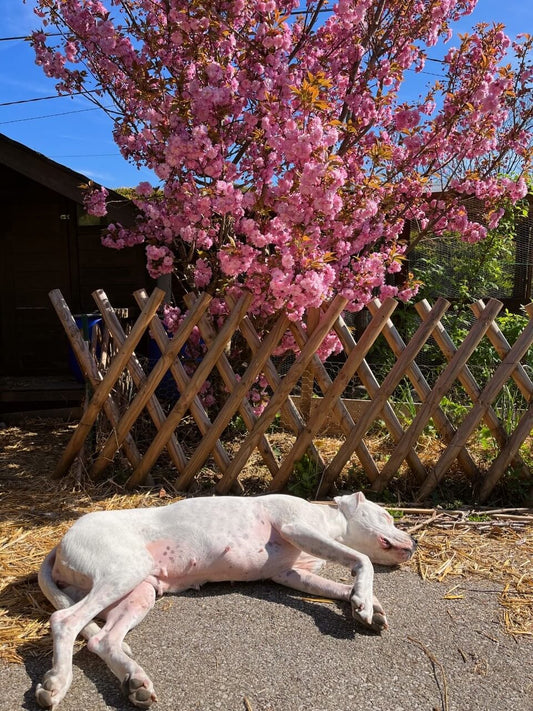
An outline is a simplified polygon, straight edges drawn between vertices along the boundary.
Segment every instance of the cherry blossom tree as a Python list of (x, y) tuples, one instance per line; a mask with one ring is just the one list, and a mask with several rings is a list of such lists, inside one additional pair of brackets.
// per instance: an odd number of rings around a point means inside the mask
[[(416, 291), (416, 281), (399, 279), (406, 250), (405, 223), (415, 221), (418, 236), (451, 234), (474, 243), (497, 225), (505, 207), (524, 196), (532, 154), (533, 100), (532, 36), (523, 35), (511, 41), (500, 23), (477, 25), (471, 33), (452, 38), (453, 23), (471, 12), (477, 0), (340, 0), (332, 7), (324, 0), (154, 0), (35, 0), (42, 27), (32, 35), (37, 61), (63, 94), (82, 92), (105, 108), (114, 120), (114, 137), (125, 159), (150, 168), (158, 178), (135, 188), (141, 218), (134, 229), (112, 223), (103, 242), (117, 249), (144, 242), (150, 275), (174, 274), (183, 291), (207, 290), (215, 296), (245, 288), (254, 295), (253, 310), (266, 318), (283, 308), (295, 320), (337, 293), (347, 297), (349, 309), (357, 311), (375, 295), (409, 299)], [(424, 71), (433, 47), (446, 41), (450, 48), (437, 66), (440, 77), (413, 98), (406, 89), (417, 71), (427, 81)], [(472, 222), (463, 206), (465, 196), (476, 196), (484, 208), (484, 221)], [(105, 214), (106, 191), (98, 188), (87, 195), (87, 206), (97, 215)]]

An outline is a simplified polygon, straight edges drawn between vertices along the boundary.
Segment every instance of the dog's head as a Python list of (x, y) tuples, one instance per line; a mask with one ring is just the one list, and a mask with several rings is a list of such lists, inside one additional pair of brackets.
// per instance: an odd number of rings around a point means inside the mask
[(382, 507), (368, 500), (361, 491), (351, 495), (336, 497), (335, 500), (347, 523), (347, 530), (342, 542), (354, 549), (367, 555), (373, 563), (384, 565), (396, 565), (408, 560), (414, 552), (417, 542), (408, 534), (396, 528), (392, 516)]

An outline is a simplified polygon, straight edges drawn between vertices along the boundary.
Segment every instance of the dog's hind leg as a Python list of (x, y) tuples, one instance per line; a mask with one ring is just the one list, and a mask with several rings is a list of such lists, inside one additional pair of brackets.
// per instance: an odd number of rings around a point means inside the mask
[(85, 597), (70, 607), (58, 610), (51, 615), (50, 623), (53, 640), (53, 666), (45, 675), (42, 684), (38, 684), (36, 690), (36, 700), (42, 707), (54, 710), (64, 697), (72, 681), (72, 663), (73, 647), (77, 636), (89, 625), (89, 632), (95, 631), (96, 627), (92, 621), (99, 613), (115, 604), (140, 584), (150, 572), (150, 568), (145, 569), (141, 568), (137, 571), (114, 571), (108, 568), (105, 577), (95, 581), (92, 588)]
[(124, 652), (124, 638), (128, 631), (137, 625), (146, 615), (155, 603), (155, 588), (148, 582), (143, 580), (135, 589), (106, 611), (105, 616), (106, 621), (104, 627), (96, 634), (89, 639), (88, 649), (98, 655), (109, 667), (122, 683), (122, 688), (125, 694), (134, 705), (140, 708), (148, 708), (156, 699), (151, 680), (137, 662)]

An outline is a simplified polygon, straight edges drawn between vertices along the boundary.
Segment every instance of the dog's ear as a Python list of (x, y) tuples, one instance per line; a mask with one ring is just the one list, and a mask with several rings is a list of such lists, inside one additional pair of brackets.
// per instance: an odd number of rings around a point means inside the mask
[(359, 505), (363, 503), (366, 499), (362, 492), (355, 492), (354, 494), (342, 496), (334, 497), (334, 499), (338, 506), (340, 511), (344, 514), (346, 518), (350, 517), (354, 515)]

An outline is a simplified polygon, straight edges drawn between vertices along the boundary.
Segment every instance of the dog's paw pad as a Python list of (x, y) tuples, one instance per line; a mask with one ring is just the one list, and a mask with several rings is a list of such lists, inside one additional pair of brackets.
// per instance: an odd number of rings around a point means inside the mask
[(48, 709), (52, 708), (54, 703), (53, 694), (51, 690), (47, 689), (42, 685), (38, 683), (35, 694), (37, 703), (43, 708)]
[(158, 700), (153, 690), (152, 682), (146, 677), (138, 677), (127, 675), (122, 683), (122, 689), (124, 693), (128, 698), (136, 707), (145, 709), (149, 707)]

